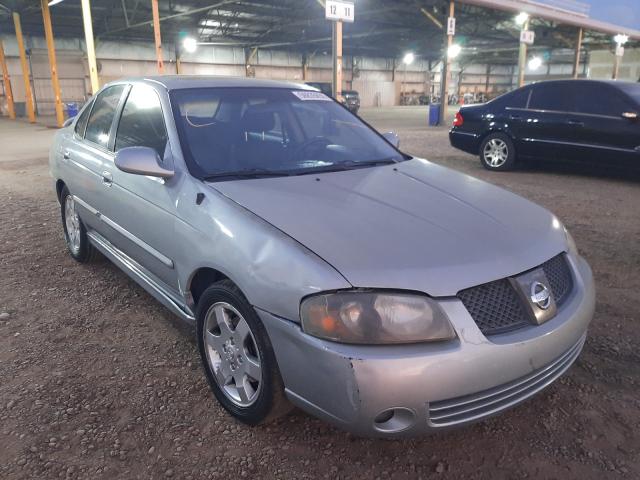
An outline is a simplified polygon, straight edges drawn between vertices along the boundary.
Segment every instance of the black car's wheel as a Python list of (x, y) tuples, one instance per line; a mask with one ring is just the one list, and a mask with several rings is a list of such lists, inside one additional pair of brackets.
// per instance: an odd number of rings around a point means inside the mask
[(220, 404), (235, 417), (244, 423), (253, 425), (274, 419), (288, 412), (292, 407), (285, 397), (282, 381), (277, 366), (274, 353), (265, 329), (255, 311), (238, 288), (228, 279), (214, 284), (203, 292), (196, 310), (198, 344), (202, 361), (208, 381), (213, 392)]
[(77, 261), (81, 263), (89, 262), (95, 258), (97, 252), (89, 240), (86, 231), (85, 227), (78, 215), (76, 208), (76, 202), (65, 185), (60, 195), (61, 216), (65, 240), (70, 255)]
[(514, 145), (511, 139), (506, 135), (502, 133), (494, 133), (487, 136), (481, 144), (479, 153), (482, 165), (489, 170), (503, 171), (513, 169), (515, 165), (516, 154)]

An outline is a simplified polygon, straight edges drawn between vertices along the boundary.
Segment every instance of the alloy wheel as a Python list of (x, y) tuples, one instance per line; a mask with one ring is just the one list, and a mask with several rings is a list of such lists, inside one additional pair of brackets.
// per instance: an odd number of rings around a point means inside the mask
[(71, 195), (67, 195), (65, 201), (65, 225), (69, 246), (73, 253), (78, 253), (80, 249), (81, 237), (80, 220), (75, 207), (75, 201)]
[(253, 404), (257, 400), (262, 383), (262, 364), (256, 341), (247, 321), (231, 304), (220, 302), (211, 306), (206, 315), (203, 336), (207, 359), (215, 380), (218, 386), (229, 400), (239, 407), (246, 407)]
[(487, 165), (493, 168), (498, 168), (505, 164), (508, 158), (509, 153), (507, 144), (502, 140), (498, 138), (494, 138), (489, 141), (486, 144), (483, 151), (483, 157)]

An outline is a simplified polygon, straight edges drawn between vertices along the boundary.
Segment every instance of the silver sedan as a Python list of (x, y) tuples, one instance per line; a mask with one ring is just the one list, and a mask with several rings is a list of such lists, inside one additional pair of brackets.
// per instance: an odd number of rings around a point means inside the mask
[(72, 258), (85, 263), (100, 251), (179, 317), (195, 325), (203, 367), (214, 394), (225, 409), (246, 424), (257, 424), (286, 413), (292, 405), (360, 435), (396, 436), (421, 434), (467, 424), (494, 415), (527, 399), (553, 382), (569, 368), (581, 351), (594, 310), (594, 286), (589, 266), (579, 255), (571, 236), (554, 214), (500, 188), (401, 152), (395, 134), (380, 135), (334, 100), (309, 86), (241, 78), (166, 77), (116, 81), (104, 87), (56, 137), (49, 156), (67, 245)]

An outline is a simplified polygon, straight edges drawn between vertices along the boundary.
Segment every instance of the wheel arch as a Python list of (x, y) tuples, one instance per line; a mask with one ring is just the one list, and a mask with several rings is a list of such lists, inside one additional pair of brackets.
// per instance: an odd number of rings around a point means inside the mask
[(211, 267), (200, 267), (191, 274), (187, 283), (187, 287), (186, 289), (190, 296), (190, 300), (195, 308), (202, 294), (207, 288), (213, 284), (223, 280), (229, 280), (242, 292), (238, 284), (221, 271)]
[(480, 149), (485, 139), (489, 136), (493, 134), (500, 133), (508, 136), (515, 145), (516, 143), (516, 139), (514, 135), (508, 127), (494, 126), (489, 129), (481, 135), (478, 141), (478, 153), (480, 153)]
[(59, 178), (56, 182), (55, 186), (56, 190), (56, 195), (59, 202), (61, 201), (62, 190), (63, 190), (66, 185), (64, 181), (60, 179)]

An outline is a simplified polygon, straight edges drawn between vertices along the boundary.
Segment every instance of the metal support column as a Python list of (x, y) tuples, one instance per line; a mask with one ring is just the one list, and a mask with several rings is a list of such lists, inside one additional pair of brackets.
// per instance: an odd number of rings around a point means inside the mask
[[(449, 84), (451, 68), (451, 64), (449, 56), (449, 51), (453, 43), (454, 36), (447, 32), (446, 39), (445, 49), (443, 57), (443, 66), (441, 74), (441, 93), (440, 97), (441, 109), (438, 125), (443, 125), (446, 121), (448, 106), (448, 98)], [(450, 0), (449, 7), (449, 18), (455, 18), (455, 7), (454, 0)]]
[(7, 105), (8, 113), (10, 119), (15, 119), (16, 117), (13, 97), (11, 85), (10, 78), (7, 66), (2, 41), (0, 41), (0, 67), (2, 68), (2, 72), (4, 88), (7, 101)]
[(614, 59), (614, 63), (612, 77), (613, 80), (617, 80), (619, 75), (619, 70), (622, 58), (622, 56), (618, 55), (616, 51), (616, 53)]
[(176, 74), (179, 75), (181, 74), (181, 47), (179, 44), (179, 42), (175, 42), (174, 47), (175, 60), (175, 64)]
[(164, 67), (162, 47), (161, 38), (159, 13), (158, 0), (151, 0), (152, 4), (153, 23), (155, 42), (157, 62), (158, 74), (164, 74)]
[(308, 55), (305, 51), (302, 56), (302, 80), (307, 82), (308, 78), (308, 72), (309, 60)]
[[(518, 87), (524, 86), (525, 71), (526, 67), (527, 51), (527, 44), (521, 41), (519, 49), (518, 66)], [(529, 30), (529, 18), (524, 23), (522, 30)]]
[(30, 72), (26, 56), (21, 26), (20, 16), (17, 12), (13, 12), (13, 17), (20, 59), (24, 82), (25, 94), (25, 100), (27, 115), (30, 122), (34, 124), (36, 120), (33, 96), (30, 80)]
[(53, 91), (54, 91), (55, 107), (57, 126), (61, 128), (64, 122), (64, 115), (61, 97), (60, 85), (58, 77), (56, 56), (55, 47), (48, 0), (41, 0), (41, 5), (43, 16), (44, 27), (48, 53), (51, 75)]
[(579, 74), (580, 60), (582, 44), (583, 36), (583, 29), (580, 27), (578, 30), (577, 43), (576, 41), (575, 53), (573, 73), (573, 79), (577, 79)]
[(342, 69), (343, 65), (342, 50), (342, 21), (333, 21), (333, 79), (333, 94), (335, 99), (340, 100), (342, 93)]
[(92, 25), (92, 20), (90, 4), (90, 0), (81, 0), (82, 12), (86, 46), (91, 88), (91, 92), (94, 96), (100, 88), (98, 76), (93, 32)]

